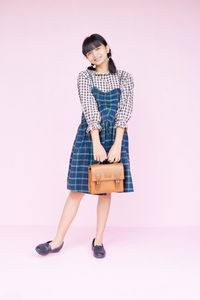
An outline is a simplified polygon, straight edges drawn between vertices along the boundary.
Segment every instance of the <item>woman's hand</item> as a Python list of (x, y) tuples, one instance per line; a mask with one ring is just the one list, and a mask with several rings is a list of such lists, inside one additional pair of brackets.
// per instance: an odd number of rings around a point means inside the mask
[(121, 145), (123, 145), (119, 142), (115, 142), (110, 149), (108, 155), (108, 161), (112, 163), (112, 162), (116, 162), (120, 161), (121, 157)]
[(93, 152), (94, 160), (102, 162), (107, 159), (107, 154), (104, 148), (101, 143), (97, 142), (93, 143)]

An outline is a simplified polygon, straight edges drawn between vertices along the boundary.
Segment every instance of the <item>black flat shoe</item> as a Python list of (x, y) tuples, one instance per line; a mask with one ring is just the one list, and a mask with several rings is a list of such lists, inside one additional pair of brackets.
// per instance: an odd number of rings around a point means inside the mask
[(52, 249), (51, 250), (51, 245), (49, 244), (52, 240), (50, 241), (45, 242), (47, 243), (39, 244), (39, 245), (35, 247), (35, 249), (37, 252), (38, 253), (41, 255), (47, 255), (49, 253), (55, 253), (60, 251), (63, 246), (64, 242), (63, 240), (63, 242), (59, 247)]
[(92, 242), (92, 246), (93, 254), (96, 258), (101, 258), (105, 257), (106, 253), (105, 249), (104, 248), (103, 244), (101, 245), (94, 245), (95, 237)]

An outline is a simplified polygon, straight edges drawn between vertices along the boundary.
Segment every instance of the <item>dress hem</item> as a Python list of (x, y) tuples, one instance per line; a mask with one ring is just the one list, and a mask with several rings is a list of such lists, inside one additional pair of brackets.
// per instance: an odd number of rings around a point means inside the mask
[[(94, 194), (92, 194), (88, 192), (80, 190), (76, 190), (67, 188), (67, 190), (75, 191), (87, 194), (92, 195), (107, 195), (108, 193)], [(113, 193), (125, 193), (134, 192), (134, 189), (130, 191), (115, 192), (110, 192)]]

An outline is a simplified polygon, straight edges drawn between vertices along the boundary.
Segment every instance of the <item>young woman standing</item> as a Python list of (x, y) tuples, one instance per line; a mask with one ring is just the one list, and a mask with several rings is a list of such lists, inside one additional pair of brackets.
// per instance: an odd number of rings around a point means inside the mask
[[(67, 180), (67, 187), (70, 191), (66, 201), (58, 227), (57, 232), (54, 239), (38, 245), (35, 249), (39, 254), (44, 255), (57, 252), (63, 247), (65, 235), (77, 212), (81, 200), (85, 193), (89, 195), (88, 186), (88, 165), (100, 162), (112, 163), (121, 161), (124, 166), (124, 192), (133, 192), (134, 190), (130, 168), (129, 153), (129, 142), (127, 130), (127, 123), (131, 116), (133, 108), (133, 92), (134, 84), (132, 75), (124, 70), (117, 70), (111, 56), (111, 50), (105, 39), (100, 34), (92, 34), (83, 41), (82, 48), (82, 53), (88, 59), (91, 64), (86, 70), (81, 71), (78, 75), (77, 82), (78, 92), (81, 104), (82, 110), (81, 122), (78, 128), (71, 152)], [(96, 258), (104, 258), (106, 253), (103, 243), (103, 236), (109, 212), (111, 200), (111, 193), (98, 194), (97, 217), (97, 227), (96, 234), (91, 243), (93, 254)]]

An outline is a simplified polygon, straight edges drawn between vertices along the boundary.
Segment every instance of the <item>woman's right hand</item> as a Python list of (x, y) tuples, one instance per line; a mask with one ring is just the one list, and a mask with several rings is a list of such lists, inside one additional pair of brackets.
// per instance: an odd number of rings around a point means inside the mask
[(94, 160), (102, 162), (107, 159), (107, 154), (104, 148), (101, 143), (97, 142), (95, 143), (93, 143), (93, 152)]

